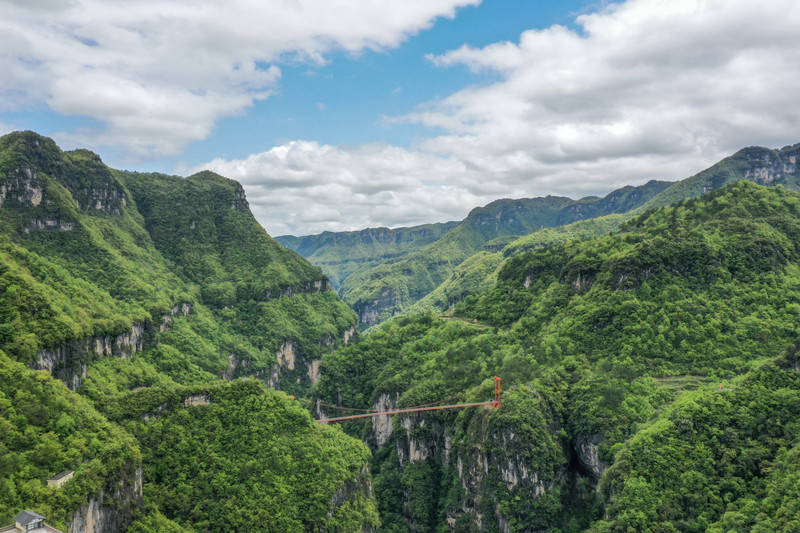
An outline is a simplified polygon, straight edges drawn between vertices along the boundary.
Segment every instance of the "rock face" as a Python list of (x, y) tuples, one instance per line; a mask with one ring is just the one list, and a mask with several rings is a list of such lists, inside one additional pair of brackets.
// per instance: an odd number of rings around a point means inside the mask
[(584, 436), (580, 436), (576, 438), (574, 449), (580, 463), (595, 479), (599, 479), (607, 469), (607, 465), (600, 459), (598, 446), (603, 440), (602, 435), (598, 434)]
[[(275, 354), (275, 362), (269, 370), (269, 374), (265, 380), (268, 386), (277, 389), (281, 388), (281, 381), (288, 379), (290, 383), (316, 385), (320, 380), (322, 360), (317, 357), (313, 358), (303, 352), (296, 342), (290, 339), (285, 339), (281, 344)], [(352, 340), (357, 334), (355, 326), (350, 326), (338, 335), (327, 335), (320, 338), (319, 346), (325, 351), (332, 350), (341, 343), (346, 344)], [(227, 372), (223, 374), (223, 379), (230, 379), (233, 375), (232, 371), (239, 362), (229, 358), (229, 367)], [(328, 290), (327, 282), (316, 282), (311, 286), (318, 291)], [(242, 361), (241, 366), (246, 367), (248, 361)], [(263, 379), (263, 373), (258, 376)]]
[(291, 297), (300, 294), (311, 294), (320, 293), (331, 289), (327, 279), (319, 279), (321, 280), (309, 281), (299, 284), (282, 286), (277, 289), (267, 290), (264, 294), (264, 300), (269, 300), (273, 298), (286, 297)]
[(184, 399), (184, 406), (186, 407), (199, 406), (210, 405), (211, 401), (212, 401), (211, 396), (207, 393), (202, 393), (200, 394), (193, 395)]
[(126, 530), (133, 518), (135, 512), (142, 504), (142, 471), (140, 466), (128, 471), (121, 472), (119, 478), (113, 481), (73, 514), (69, 528), (67, 533), (115, 533)]
[(349, 342), (355, 338), (356, 338), (357, 334), (355, 326), (351, 326), (349, 329), (345, 330), (344, 334), (343, 341), (345, 345), (349, 344)]
[[(392, 417), (388, 415), (383, 415), (372, 418), (372, 431), (378, 447), (385, 445), (388, 441), (392, 434)], [(397, 408), (397, 402), (398, 398), (396, 394), (392, 395), (386, 393), (381, 395), (372, 407), (372, 411), (387, 411)]]
[(293, 341), (287, 340), (281, 346), (276, 354), (278, 365), (289, 370), (295, 370), (295, 353)]
[(130, 330), (114, 335), (94, 336), (73, 340), (59, 346), (39, 350), (32, 366), (36, 369), (47, 370), (73, 390), (78, 389), (87, 374), (89, 365), (95, 359), (105, 357), (115, 357), (130, 359), (137, 353), (155, 344), (157, 331), (162, 332), (168, 330), (174, 317), (191, 313), (191, 303), (183, 303), (175, 306), (170, 312), (160, 318), (157, 329), (152, 322), (134, 323)]
[(309, 362), (308, 366), (307, 375), (312, 385), (316, 385), (320, 379), (320, 369), (321, 359), (316, 359)]
[(380, 294), (380, 296), (370, 301), (362, 301), (358, 302), (354, 305), (354, 309), (359, 316), (359, 320), (362, 325), (367, 327), (372, 326), (378, 323), (382, 312), (389, 309), (395, 309), (394, 314), (400, 313), (398, 306), (402, 303), (396, 296), (391, 288), (385, 288)]
[[(388, 447), (395, 458), (389, 464), (399, 464), (401, 476), (415, 479), (429, 472), (441, 472), (438, 478), (424, 478), (434, 483), (434, 479), (451, 480), (432, 490), (440, 500), (437, 506), (446, 506), (446, 522), (452, 531), (513, 531), (526, 521), (531, 503), (561, 484), (568, 474), (569, 460), (558, 440), (558, 430), (546, 416), (519, 418), (526, 421), (519, 427), (515, 426), (518, 422), (495, 421), (493, 409), (478, 408), (465, 427), (457, 423), (452, 415), (410, 414), (397, 415), (393, 422), (389, 416), (372, 418), (372, 431), (367, 440), (378, 456), (386, 454), (375, 449)], [(401, 483), (396, 493), (404, 494), (403, 512), (411, 530), (424, 530), (427, 526), (415, 522), (414, 488)], [(390, 409), (397, 406), (397, 395), (381, 394), (371, 409)], [(532, 524), (529, 531), (537, 531), (539, 527)], [(529, 424), (539, 425), (537, 430), (530, 429)]]
[[(366, 464), (360, 472), (356, 479), (339, 488), (334, 494), (330, 501), (328, 516), (329, 520), (333, 516), (337, 509), (354, 499), (360, 497), (365, 499), (369, 499), (373, 498), (373, 491), (370, 472)], [(372, 533), (376, 530), (368, 527), (361, 529), (362, 533)]]
[(797, 155), (786, 155), (786, 157), (781, 157), (773, 151), (765, 149), (763, 153), (758, 154), (760, 161), (753, 168), (746, 170), (744, 178), (748, 180), (763, 185), (770, 185), (781, 180), (787, 175), (796, 173), (798, 169), (797, 164)]

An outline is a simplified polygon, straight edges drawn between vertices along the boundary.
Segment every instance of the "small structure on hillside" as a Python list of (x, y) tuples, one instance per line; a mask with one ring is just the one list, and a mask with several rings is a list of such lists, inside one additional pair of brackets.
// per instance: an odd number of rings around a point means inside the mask
[(55, 488), (59, 488), (73, 477), (75, 472), (67, 470), (59, 473), (53, 477), (47, 480), (48, 487)]
[(44, 516), (32, 511), (24, 510), (14, 517), (15, 524), (0, 529), (0, 533), (62, 533), (61, 531), (46, 524), (46, 520)]

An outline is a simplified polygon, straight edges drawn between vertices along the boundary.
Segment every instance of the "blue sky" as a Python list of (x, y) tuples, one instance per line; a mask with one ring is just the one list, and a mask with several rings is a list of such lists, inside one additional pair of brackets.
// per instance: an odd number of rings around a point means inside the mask
[[(573, 26), (576, 15), (602, 6), (598, 1), (576, 0), (484, 0), (480, 5), (462, 7), (454, 18), (437, 17), (432, 27), (420, 31), (399, 46), (376, 51), (365, 50), (354, 53), (340, 50), (328, 54), (324, 65), (294, 61), (281, 65), (282, 77), (272, 97), (255, 103), (236, 115), (219, 118), (207, 139), (190, 143), (180, 153), (165, 157), (142, 157), (111, 146), (102, 146), (102, 154), (109, 165), (132, 170), (170, 172), (178, 165), (197, 165), (216, 157), (239, 158), (294, 139), (311, 139), (333, 145), (356, 145), (373, 142), (384, 142), (408, 148), (421, 138), (436, 134), (439, 130), (418, 125), (390, 123), (385, 117), (400, 116), (427, 102), (444, 97), (467, 85), (486, 83), (497, 77), (491, 74), (476, 74), (463, 67), (440, 69), (426, 59), (426, 54), (441, 54), (465, 44), (478, 47), (505, 40), (516, 40), (523, 31), (533, 28), (545, 28), (555, 24)], [(102, 121), (87, 115), (65, 115), (51, 109), (44, 103), (36, 102), (26, 108), (0, 113), (0, 123), (34, 130), (42, 134), (57, 137), (63, 132), (85, 129), (102, 129)], [(81, 141), (63, 142), (65, 148), (80, 147)]]
[(800, 112), (795, 96), (800, 90), (800, 8), (795, 0), (619, 0), (615, 2), (488, 0), (302, 0), (255, 3), (244, 0), (191, 4), (178, 0), (156, 0), (135, 4), (88, 0), (60, 3), (7, 0), (0, 9), (0, 132), (28, 128), (53, 137), (63, 148), (89, 147), (113, 167), (188, 175), (209, 168), (243, 183), (254, 214), (272, 235), (406, 225), (463, 218), (472, 208), (499, 198), (557, 194), (576, 198), (654, 179), (682, 179), (747, 145), (780, 146), (800, 141)]

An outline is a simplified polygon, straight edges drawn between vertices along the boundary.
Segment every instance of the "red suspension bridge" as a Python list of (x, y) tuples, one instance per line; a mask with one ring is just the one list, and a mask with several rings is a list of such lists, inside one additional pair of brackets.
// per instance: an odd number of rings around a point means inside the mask
[[(359, 419), (379, 416), (440, 410), (455, 409), (488, 405), (498, 408), (501, 406), (501, 377), (494, 376), (494, 399), (490, 401), (443, 405), (429, 405), (417, 406), (400, 409), (396, 409), (385, 411), (371, 411), (359, 414), (316, 420), (321, 423), (328, 423)], [(352, 410), (352, 409), (333, 406), (328, 406), (334, 408)]]

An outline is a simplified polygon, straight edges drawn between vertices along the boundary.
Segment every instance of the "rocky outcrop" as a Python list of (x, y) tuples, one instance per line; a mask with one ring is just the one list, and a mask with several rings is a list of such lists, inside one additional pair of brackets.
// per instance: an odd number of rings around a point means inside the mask
[(28, 234), (33, 231), (42, 230), (73, 231), (77, 226), (75, 223), (58, 219), (38, 219), (33, 219), (33, 220), (23, 228), (23, 233)]
[(295, 353), (293, 341), (287, 340), (282, 343), (276, 355), (277, 359), (277, 364), (281, 367), (291, 370), (295, 370)]
[(161, 323), (159, 326), (159, 332), (164, 332), (170, 330), (175, 317), (186, 316), (190, 314), (192, 310), (192, 303), (188, 302), (183, 302), (172, 307), (169, 313), (166, 314), (161, 317)]
[[(296, 384), (305, 383), (315, 385), (319, 382), (321, 375), (321, 358), (312, 358), (302, 352), (299, 345), (291, 339), (286, 339), (281, 344), (275, 354), (275, 362), (271, 367), (265, 381), (269, 387), (279, 389), (281, 380), (288, 378)], [(354, 339), (357, 334), (355, 326), (351, 326), (338, 335), (325, 335), (320, 338), (319, 345), (324, 352), (332, 350), (341, 343), (346, 344)], [(233, 376), (232, 370), (233, 360), (229, 358), (229, 367), (227, 372), (223, 374), (223, 378), (228, 379)], [(328, 290), (326, 283), (318, 282), (314, 287), (320, 290)], [(264, 379), (264, 374), (260, 373), (259, 378)], [(245, 360), (242, 365), (248, 365)]]
[(44, 192), (44, 185), (33, 169), (26, 167), (19, 167), (10, 171), (4, 183), (0, 185), (0, 207), (37, 207), (41, 205), (45, 197)]
[(231, 203), (231, 209), (244, 210), (249, 210), (249, 205), (247, 201), (245, 192), (241, 184), (237, 182), (234, 192), (233, 199)]
[(581, 435), (576, 438), (574, 448), (577, 458), (582, 467), (592, 475), (595, 479), (599, 479), (607, 469), (607, 465), (600, 459), (599, 452), (599, 444), (603, 442), (603, 437), (599, 434), (593, 434), (591, 435)]
[(237, 375), (240, 369), (248, 369), (250, 365), (250, 361), (239, 359), (235, 354), (231, 353), (228, 358), (228, 364), (226, 368), (223, 372), (221, 378), (225, 380), (230, 380), (234, 379)]
[(308, 281), (302, 283), (290, 285), (284, 285), (274, 289), (264, 291), (264, 300), (269, 300), (273, 298), (286, 297), (291, 297), (300, 294), (317, 294), (331, 289), (327, 279)]
[[(332, 518), (336, 510), (357, 498), (368, 500), (373, 498), (373, 490), (371, 482), (371, 477), (368, 465), (364, 465), (355, 479), (345, 484), (336, 491), (331, 499), (329, 507), (328, 519)], [(374, 528), (362, 526), (361, 533), (371, 533), (375, 532)]]
[[(392, 434), (392, 416), (388, 415), (383, 415), (371, 418), (372, 424), (372, 432), (377, 446), (380, 447), (387, 443)], [(384, 393), (376, 400), (372, 406), (372, 411), (380, 412), (392, 410), (397, 408), (398, 394), (392, 394)]]
[(316, 359), (309, 362), (307, 371), (307, 375), (312, 385), (316, 385), (320, 379), (320, 369), (321, 359)]
[(368, 327), (377, 324), (382, 314), (391, 309), (397, 315), (400, 311), (399, 307), (401, 303), (391, 288), (385, 288), (378, 298), (365, 301), (359, 301), (354, 304), (353, 307), (359, 317), (359, 322), (364, 326)]
[(355, 326), (351, 326), (351, 327), (344, 331), (343, 341), (345, 345), (349, 344), (350, 341), (355, 339), (357, 335), (356, 329)]
[(785, 158), (775, 157), (774, 152), (770, 151), (766, 151), (761, 159), (761, 164), (750, 169), (746, 170), (744, 177), (748, 180), (763, 185), (770, 185), (782, 180), (786, 175), (796, 173), (798, 169), (797, 164), (797, 157), (793, 155)]
[(78, 389), (86, 376), (91, 362), (101, 357), (116, 357), (128, 359), (147, 348), (156, 344), (156, 333), (168, 330), (174, 317), (191, 313), (191, 303), (182, 303), (172, 308), (170, 313), (163, 315), (157, 322), (158, 328), (150, 321), (133, 324), (129, 330), (116, 334), (93, 336), (73, 340), (59, 346), (39, 350), (32, 366), (36, 369), (47, 370), (73, 390)]
[(184, 399), (184, 406), (186, 407), (201, 406), (210, 405), (212, 400), (210, 394), (206, 393), (200, 393), (188, 397)]
[(87, 504), (83, 506), (74, 513), (69, 526), (68, 533), (115, 533), (126, 530), (133, 518), (134, 513), (142, 504), (142, 471), (140, 466), (127, 472), (122, 472), (119, 478), (111, 481), (107, 486), (96, 495), (90, 498)]
[[(413, 414), (398, 415), (394, 421), (389, 417), (372, 418), (372, 432), (366, 441), (372, 446), (383, 447), (390, 446), (402, 471), (419, 468), (419, 472), (444, 471), (441, 479), (454, 479), (459, 486), (457, 500), (450, 500), (445, 521), (452, 531), (511, 531), (512, 525), (523, 520), (531, 502), (543, 496), (563, 482), (568, 474), (569, 462), (556, 438), (541, 443), (541, 431), (549, 419), (541, 416), (520, 418), (527, 424), (539, 424), (537, 431), (492, 419), (492, 410), (480, 408), (463, 428), (447, 415)], [(371, 409), (391, 409), (397, 405), (397, 395), (382, 394)], [(454, 494), (452, 485), (443, 485), (437, 489), (443, 493)], [(547, 427), (548, 433), (558, 436), (558, 428)], [(412, 530), (416, 527), (409, 513), (407, 519)], [(542, 402), (535, 410), (546, 408)], [(544, 461), (541, 456), (552, 458)], [(409, 487), (399, 486), (404, 491)]]

